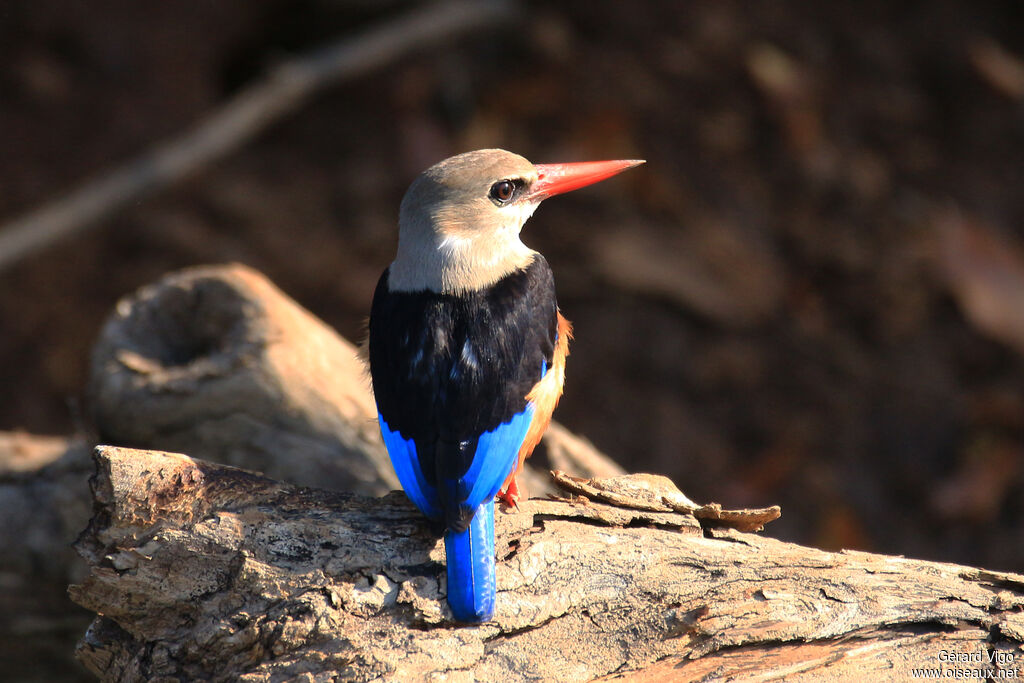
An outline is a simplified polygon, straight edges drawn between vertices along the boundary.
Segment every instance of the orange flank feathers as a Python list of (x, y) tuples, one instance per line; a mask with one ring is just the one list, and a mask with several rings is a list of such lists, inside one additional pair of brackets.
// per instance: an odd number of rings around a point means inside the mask
[(506, 480), (498, 496), (506, 504), (514, 507), (519, 496), (519, 492), (516, 480), (526, 458), (530, 456), (549, 426), (553, 412), (557, 405), (563, 390), (566, 358), (569, 354), (569, 341), (572, 337), (572, 324), (559, 313), (557, 315), (557, 339), (550, 369), (527, 395), (526, 399), (534, 404), (534, 415), (518, 455), (518, 461), (515, 468)]

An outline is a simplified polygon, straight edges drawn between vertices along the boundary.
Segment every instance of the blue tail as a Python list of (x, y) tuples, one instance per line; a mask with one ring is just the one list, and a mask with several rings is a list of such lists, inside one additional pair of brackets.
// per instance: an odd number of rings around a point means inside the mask
[(444, 535), (447, 567), (448, 602), (457, 621), (475, 623), (489, 620), (494, 613), (495, 599), (495, 574), (494, 501), (493, 497), (479, 506), (468, 528), (462, 532), (447, 530)]

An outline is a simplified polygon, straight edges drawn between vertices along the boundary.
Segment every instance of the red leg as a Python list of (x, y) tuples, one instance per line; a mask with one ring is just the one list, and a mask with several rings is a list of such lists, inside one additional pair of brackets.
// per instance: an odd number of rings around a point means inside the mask
[(513, 476), (510, 480), (505, 490), (498, 493), (498, 498), (507, 506), (513, 508), (517, 508), (517, 500), (520, 495), (515, 476)]

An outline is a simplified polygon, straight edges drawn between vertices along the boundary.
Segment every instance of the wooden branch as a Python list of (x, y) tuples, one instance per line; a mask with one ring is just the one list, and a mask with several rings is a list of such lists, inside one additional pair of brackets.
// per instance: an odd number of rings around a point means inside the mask
[[(256, 470), (293, 483), (378, 495), (399, 487), (379, 436), (368, 376), (356, 349), (250, 268), (236, 265), (188, 269), (168, 276), (120, 302), (94, 348), (89, 389), (96, 427), (105, 443), (190, 453), (194, 456)], [(623, 471), (586, 442), (555, 425), (545, 443), (553, 466), (586, 476), (612, 476)], [(532, 470), (527, 475), (526, 487), (536, 495), (551, 490), (548, 482)]]
[(365, 74), (420, 48), (475, 30), (497, 25), (511, 17), (511, 6), (503, 2), (476, 2), (468, 0), (454, 0), (418, 8), (395, 20), (284, 63), (273, 70), (266, 79), (241, 92), (194, 127), (177, 138), (154, 147), (140, 157), (19, 218), (0, 228), (0, 270), (64, 237), (83, 230), (143, 196), (167, 186), (229, 154), (260, 131), (302, 105), (313, 93), (330, 85)]
[(689, 514), (638, 510), (581, 499), (525, 501), (518, 512), (497, 516), (498, 600), (496, 621), (477, 627), (455, 626), (447, 618), (441, 544), (431, 537), (416, 510), (398, 493), (375, 499), (293, 487), (245, 472), (171, 454), (102, 447), (96, 450), (95, 516), (77, 546), (92, 568), (89, 577), (69, 591), (74, 600), (99, 614), (79, 648), (80, 659), (103, 680), (423, 680), (447, 676), (467, 680), (686, 680), (910, 680), (912, 668), (943, 667), (939, 652), (962, 652), (993, 658), (975, 667), (1018, 669), (1024, 640), (1024, 576), (858, 552), (829, 553), (731, 530), (703, 528)]
[(193, 453), (198, 457), (259, 470), (280, 479), (338, 489), (378, 494), (398, 488), (375, 424), (376, 414), (364, 368), (354, 348), (257, 273), (240, 265), (221, 268), (196, 268), (173, 274), (121, 301), (104, 327), (93, 352), (89, 391), (96, 425), (103, 442)]

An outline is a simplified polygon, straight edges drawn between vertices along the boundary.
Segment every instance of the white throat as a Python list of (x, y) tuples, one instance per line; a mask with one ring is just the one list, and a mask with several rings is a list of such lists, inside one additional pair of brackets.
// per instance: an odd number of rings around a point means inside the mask
[[(523, 244), (519, 236), (522, 223), (517, 220), (510, 225), (477, 233), (472, 231), (450, 231), (446, 236), (427, 226), (401, 226), (397, 254), (389, 269), (388, 285), (391, 291), (430, 291), (447, 294), (456, 294), (479, 290), (492, 285), (508, 274), (526, 267), (533, 261), (536, 252)], [(524, 223), (534, 207), (530, 208), (523, 218)]]

